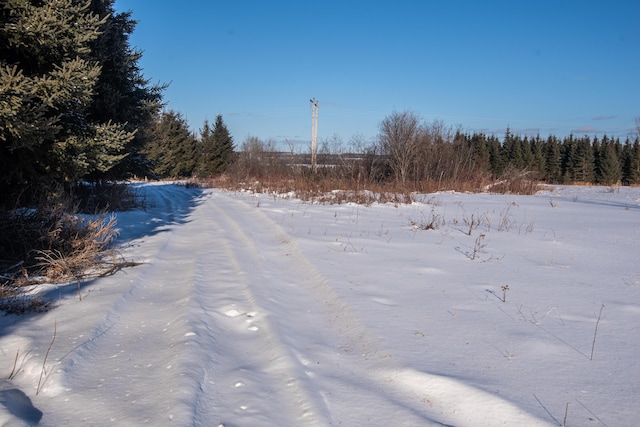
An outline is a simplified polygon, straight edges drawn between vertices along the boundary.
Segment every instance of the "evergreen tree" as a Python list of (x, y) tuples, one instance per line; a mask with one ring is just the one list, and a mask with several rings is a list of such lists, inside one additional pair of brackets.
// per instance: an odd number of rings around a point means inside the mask
[(233, 139), (229, 131), (220, 114), (217, 115), (215, 124), (213, 127), (213, 140), (215, 144), (210, 159), (212, 166), (211, 170), (215, 173), (221, 173), (226, 171), (233, 159), (234, 146), (233, 145)]
[(640, 141), (637, 137), (632, 145), (631, 140), (627, 140), (624, 146), (623, 151), (624, 162), (623, 165), (623, 175), (622, 180), (625, 185), (633, 185), (640, 184)]
[(132, 19), (131, 12), (115, 13), (113, 6), (114, 0), (92, 0), (90, 10), (97, 15), (106, 19), (101, 33), (91, 45), (92, 56), (100, 66), (102, 71), (95, 86), (93, 100), (88, 111), (89, 117), (94, 121), (103, 122), (111, 121), (125, 124), (126, 131), (135, 132), (135, 137), (124, 147), (128, 156), (106, 173), (93, 174), (95, 178), (111, 178), (122, 179), (137, 175), (142, 176), (149, 173), (145, 159), (140, 152), (150, 133), (145, 130), (152, 125), (154, 117), (159, 113), (162, 106), (162, 93), (167, 85), (150, 85), (150, 81), (144, 77), (138, 63), (142, 56), (141, 52), (130, 47), (129, 38), (136, 26), (136, 21)]
[(600, 184), (610, 185), (619, 182), (622, 177), (622, 169), (616, 149), (616, 143), (604, 136), (599, 152), (596, 158), (596, 182)]
[(633, 146), (631, 154), (630, 167), (629, 180), (630, 178), (630, 184), (640, 184), (640, 138), (636, 136)]
[(518, 137), (520, 147), (519, 150), (521, 154), (522, 162), (519, 169), (532, 169), (533, 165), (533, 157), (531, 144), (527, 136), (525, 136), (524, 139)]
[(564, 138), (560, 146), (561, 164), (561, 172), (562, 182), (567, 183), (574, 181), (574, 175), (572, 159), (575, 155), (576, 148), (576, 143), (572, 134), (568, 138)]
[(213, 130), (211, 130), (208, 120), (205, 120), (203, 127), (200, 132), (200, 142), (203, 150), (201, 164), (199, 169), (202, 176), (210, 176), (225, 172), (233, 159), (234, 149), (233, 140), (223, 120), (221, 115), (217, 115)]
[(629, 173), (629, 184), (640, 184), (640, 138), (636, 137), (631, 151), (631, 155)]
[(474, 165), (477, 170), (483, 172), (488, 172), (490, 168), (490, 155), (486, 136), (483, 134), (474, 133), (471, 137), (466, 137), (467, 141), (471, 144), (472, 153)]
[(546, 180), (551, 183), (556, 183), (561, 182), (562, 176), (560, 146), (556, 136), (549, 136), (547, 140), (545, 151), (546, 156), (545, 160), (546, 166)]
[(595, 176), (594, 172), (595, 168), (595, 158), (592, 146), (589, 137), (584, 137), (576, 142), (576, 146), (571, 160), (573, 172), (573, 180), (579, 182), (586, 183), (590, 183), (594, 182)]
[[(105, 37), (109, 34), (115, 36), (123, 27), (112, 27), (111, 0), (87, 2), (76, 0), (5, 0), (0, 11), (0, 167), (3, 172), (0, 176), (0, 206), (11, 206), (26, 203), (60, 184), (70, 186), (92, 174), (105, 174), (125, 157), (124, 148), (134, 139), (135, 130), (124, 125), (141, 103), (119, 116), (114, 113), (123, 107), (103, 108), (109, 98), (115, 98), (125, 92), (107, 91), (103, 82), (118, 78), (115, 66), (110, 72), (107, 58), (114, 57), (113, 48)], [(95, 100), (98, 93), (103, 95), (99, 102)], [(99, 45), (104, 47), (101, 54)]]
[(180, 113), (169, 110), (161, 113), (157, 118), (151, 132), (151, 137), (143, 152), (150, 161), (151, 171), (155, 178), (166, 178), (191, 177), (195, 172), (201, 151), (197, 140), (190, 130), (187, 122)]
[(564, 182), (571, 183), (577, 182), (590, 183), (594, 181), (595, 158), (593, 149), (589, 137), (584, 137), (576, 140), (572, 134), (564, 142), (561, 150), (562, 154), (562, 166)]
[(546, 175), (546, 158), (544, 148), (544, 142), (538, 134), (531, 142), (531, 157), (532, 155), (531, 166), (532, 170), (534, 170), (538, 179), (544, 179)]
[(210, 151), (212, 146), (214, 145), (213, 140), (213, 131), (209, 123), (208, 119), (205, 119), (203, 126), (199, 131), (199, 137), (200, 135), (199, 143), (201, 150), (200, 156), (201, 156), (197, 170), (197, 174), (202, 177), (209, 176), (213, 175), (208, 168), (207, 155), (207, 151)]
[(519, 145), (516, 139), (511, 132), (510, 128), (507, 127), (503, 141), (501, 153), (502, 153), (502, 162), (506, 167), (511, 166), (517, 167), (516, 164), (521, 161), (521, 157), (519, 151)]
[(495, 176), (499, 176), (503, 173), (505, 168), (505, 164), (502, 155), (502, 147), (500, 143), (499, 139), (493, 135), (488, 138), (487, 142), (489, 151), (490, 167), (491, 173)]

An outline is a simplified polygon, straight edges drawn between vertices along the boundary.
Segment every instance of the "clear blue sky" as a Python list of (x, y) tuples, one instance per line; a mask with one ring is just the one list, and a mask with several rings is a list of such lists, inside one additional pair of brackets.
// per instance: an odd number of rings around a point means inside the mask
[(311, 139), (311, 97), (319, 100), (319, 140), (337, 135), (346, 143), (356, 133), (372, 140), (378, 133), (378, 122), (394, 111), (412, 111), (428, 123), (440, 119), (447, 125), (502, 136), (508, 125), (515, 133), (565, 136), (569, 133), (626, 137), (635, 127), (634, 118), (640, 116), (640, 1), (566, 1), (560, 0), (514, 1), (396, 0), (392, 1), (328, 0), (234, 0), (222, 1), (116, 0), (117, 11), (131, 10), (138, 23), (131, 44), (144, 52), (140, 62), (145, 76), (155, 82), (171, 83), (164, 96), (168, 107), (184, 114), (194, 131), (221, 114), (238, 146), (250, 135), (307, 146)]

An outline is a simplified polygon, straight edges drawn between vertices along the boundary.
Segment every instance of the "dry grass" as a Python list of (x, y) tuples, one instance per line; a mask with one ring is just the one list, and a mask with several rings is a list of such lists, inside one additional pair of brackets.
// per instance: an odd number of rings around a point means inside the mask
[(393, 203), (397, 204), (410, 203), (414, 200), (412, 193), (408, 188), (404, 188), (394, 185), (373, 183), (365, 185), (351, 180), (328, 177), (312, 177), (302, 176), (297, 178), (272, 176), (259, 179), (251, 179), (234, 182), (227, 176), (221, 176), (217, 178), (197, 181), (202, 187), (223, 188), (235, 191), (248, 191), (253, 193), (268, 194), (280, 197), (292, 197), (308, 202), (327, 204), (356, 203), (366, 205), (374, 203)]
[(84, 219), (77, 216), (69, 216), (65, 221), (69, 224), (60, 224), (68, 230), (56, 229), (52, 231), (56, 234), (67, 234), (63, 236), (51, 236), (56, 240), (64, 243), (61, 248), (39, 250), (35, 251), (36, 272), (48, 282), (63, 283), (73, 280), (78, 281), (110, 274), (127, 263), (123, 261), (117, 251), (111, 247), (117, 235), (115, 216), (102, 215), (94, 218)]
[(494, 193), (508, 194), (533, 195), (542, 188), (540, 182), (530, 177), (530, 173), (527, 171), (507, 170), (500, 179), (493, 183), (489, 184), (484, 187), (484, 190)]
[(107, 214), (84, 216), (77, 214), (69, 199), (46, 202), (35, 209), (20, 209), (0, 213), (0, 306), (0, 310), (10, 313), (22, 313), (31, 311), (46, 310), (49, 306), (49, 302), (42, 299), (37, 290), (37, 285), (44, 283), (77, 283), (79, 288), (80, 283), (90, 278), (111, 274), (120, 268), (129, 265), (112, 246), (117, 234), (115, 217)]
[(277, 173), (267, 176), (237, 178), (230, 175), (221, 175), (213, 178), (193, 180), (194, 184), (202, 187), (223, 188), (235, 191), (246, 191), (283, 197), (292, 197), (311, 202), (327, 204), (354, 203), (369, 205), (373, 203), (387, 203), (402, 204), (411, 203), (415, 200), (414, 195), (418, 193), (424, 194), (438, 191), (483, 192), (519, 194), (535, 194), (540, 188), (538, 182), (528, 178), (526, 173), (510, 173), (495, 182), (481, 176), (463, 180), (449, 180), (445, 182), (407, 182), (403, 184), (391, 179), (387, 181), (371, 181), (367, 182), (349, 177), (343, 177), (329, 173), (321, 173), (314, 175), (310, 173), (296, 173), (292, 171), (288, 174)]

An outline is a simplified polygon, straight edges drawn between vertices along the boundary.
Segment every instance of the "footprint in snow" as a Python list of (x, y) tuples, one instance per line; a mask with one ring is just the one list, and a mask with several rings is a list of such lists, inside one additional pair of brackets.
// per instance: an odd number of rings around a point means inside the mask
[(231, 317), (236, 317), (242, 314), (243, 313), (236, 309), (230, 309), (225, 312), (225, 314), (226, 316)]

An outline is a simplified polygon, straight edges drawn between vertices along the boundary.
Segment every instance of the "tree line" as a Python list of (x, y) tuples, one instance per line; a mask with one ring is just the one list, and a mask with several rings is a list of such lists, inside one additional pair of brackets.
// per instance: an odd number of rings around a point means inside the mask
[(466, 133), (451, 128), (438, 121), (428, 124), (423, 124), (415, 114), (408, 112), (394, 112), (380, 123), (379, 146), (381, 153), (387, 156), (390, 168), (396, 180), (402, 181), (445, 180), (472, 180), (478, 176), (489, 176), (494, 179), (515, 171), (527, 175), (532, 179), (549, 183), (563, 184), (578, 183), (609, 185), (619, 183), (626, 185), (640, 184), (640, 143), (638, 137), (621, 142), (619, 138), (579, 136), (570, 135), (561, 139), (553, 135), (543, 138), (538, 135), (533, 137), (516, 135), (508, 128), (503, 138), (478, 132)]
[(225, 172), (233, 161), (235, 148), (232, 137), (221, 115), (217, 115), (213, 125), (206, 119), (197, 136), (190, 130), (186, 119), (179, 113), (168, 109), (157, 116), (150, 130), (152, 140), (145, 146), (144, 153), (151, 166), (144, 176), (153, 178), (200, 177), (210, 177)]
[(628, 138), (622, 143), (619, 138), (580, 136), (570, 135), (561, 139), (552, 135), (544, 139), (538, 136), (533, 137), (514, 135), (508, 129), (501, 143), (496, 137), (477, 133), (463, 136), (464, 141), (472, 149), (474, 161), (495, 176), (499, 176), (507, 170), (512, 169), (531, 172), (534, 178), (548, 183), (567, 184), (579, 183), (608, 185), (615, 184), (631, 185), (640, 184), (640, 145), (637, 137), (633, 140)]

